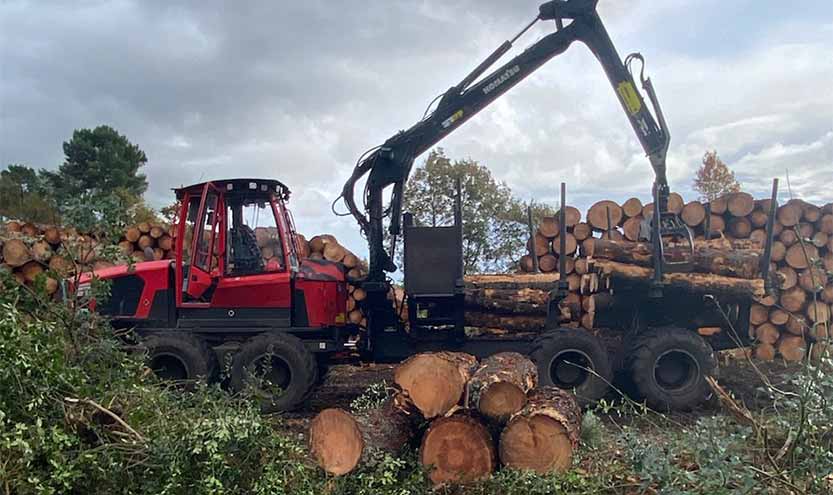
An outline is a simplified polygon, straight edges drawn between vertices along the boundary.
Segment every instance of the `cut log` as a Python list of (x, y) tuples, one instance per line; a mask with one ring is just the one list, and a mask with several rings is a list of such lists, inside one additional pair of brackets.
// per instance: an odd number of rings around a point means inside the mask
[(126, 240), (132, 243), (137, 242), (142, 235), (138, 228), (134, 227), (129, 227), (125, 232), (124, 236)]
[(728, 205), (728, 195), (725, 195), (710, 202), (712, 214), (719, 215), (723, 215), (727, 211)]
[(154, 239), (148, 235), (141, 235), (138, 241), (137, 240), (137, 245), (140, 250), (144, 250), (146, 248), (154, 246)]
[(785, 256), (785, 262), (791, 267), (795, 269), (800, 270), (807, 268), (815, 260), (819, 258), (819, 253), (817, 248), (811, 244), (801, 243), (796, 243), (789, 247)]
[(75, 270), (75, 266), (71, 260), (64, 256), (56, 254), (52, 256), (49, 262), (49, 270), (61, 277), (69, 277)]
[[(757, 253), (720, 250), (695, 245), (693, 256), (691, 260), (697, 272), (734, 277), (752, 279), (759, 276), (759, 262), (760, 258)], [(592, 242), (583, 243), (583, 255), (647, 267), (653, 267), (653, 252), (650, 243), (639, 243), (608, 241), (594, 238)], [(683, 260), (691, 256), (687, 250), (683, 249), (670, 248), (665, 251), (666, 258), (674, 260)]]
[(320, 467), (329, 473), (337, 476), (347, 474), (366, 461), (376, 452), (398, 455), (409, 442), (413, 434), (412, 425), (408, 417), (404, 414), (390, 400), (377, 407), (361, 413), (352, 413), (339, 409), (325, 409), (312, 420), (309, 427), (309, 438), (310, 452)]
[(34, 282), (39, 274), (45, 273), (44, 272), (43, 266), (39, 263), (35, 261), (30, 261), (23, 265), (20, 269), (20, 273), (23, 275), (25, 282), (30, 284)]
[[(565, 224), (567, 228), (573, 227), (578, 224), (581, 220), (581, 212), (576, 208), (572, 206), (566, 206), (565, 211)], [(555, 218), (560, 218), (560, 211), (555, 213)]]
[(817, 224), (817, 231), (830, 235), (828, 236), (833, 235), (833, 214), (828, 213), (823, 215)]
[(833, 283), (828, 283), (823, 290), (820, 295), (821, 300), (829, 304), (833, 304)]
[(622, 228), (625, 239), (632, 241), (638, 241), (642, 222), (644, 218), (640, 215), (632, 217), (625, 221)]
[(774, 240), (772, 244), (771, 253), (771, 260), (775, 262), (779, 262), (783, 260), (786, 254), (787, 249), (785, 245), (778, 240)]
[(501, 274), (467, 275), (463, 278), (467, 289), (512, 289), (516, 290), (524, 288), (550, 290), (555, 289), (559, 277), (558, 273), (550, 273), (546, 274)]
[(770, 323), (765, 323), (756, 327), (755, 332), (755, 337), (758, 342), (774, 345), (778, 341), (780, 334), (778, 328), (774, 325)]
[(748, 217), (753, 227), (758, 228), (763, 228), (766, 226), (768, 219), (768, 210), (755, 210)]
[(801, 288), (810, 293), (822, 292), (827, 281), (827, 275), (824, 269), (813, 267), (804, 270), (799, 274), (798, 281)]
[(812, 238), (815, 232), (815, 229), (812, 223), (802, 222), (798, 226), (798, 232), (801, 239), (808, 241)]
[(467, 401), (467, 407), (475, 408), (486, 418), (495, 422), (502, 423), (506, 421), (514, 414), (520, 411), (526, 404), (527, 392), (536, 387), (538, 382), (537, 367), (528, 357), (515, 352), (502, 352), (491, 356), (483, 360), (480, 366), (468, 382)]
[(8, 221), (5, 226), (6, 231), (9, 232), (20, 232), (21, 230), (22, 224), (16, 221)]
[(594, 313), (608, 310), (614, 307), (615, 299), (613, 295), (607, 292), (593, 294), (582, 298), (582, 311), (589, 313)]
[[(711, 274), (689, 273), (666, 273), (663, 278), (663, 282), (669, 286), (694, 293), (711, 292), (721, 294), (745, 297), (763, 297), (765, 293), (763, 279), (756, 279), (752, 280), (728, 277)], [(626, 280), (638, 283), (650, 283), (653, 276), (653, 269), (606, 260), (596, 260), (596, 267), (601, 273), (611, 278)]]
[(829, 235), (820, 231), (813, 234), (811, 238), (811, 242), (815, 247), (820, 248), (825, 248), (827, 245), (830, 239)]
[[(623, 213), (621, 208), (616, 202), (605, 200), (596, 203), (590, 208), (587, 214), (587, 221), (593, 228), (602, 231), (607, 231), (619, 225), (623, 217)], [(609, 211), (610, 224), (608, 224), (608, 213)]]
[(757, 326), (761, 325), (765, 323), (769, 320), (769, 314), (770, 312), (768, 307), (756, 303), (751, 305), (750, 310), (750, 324)]
[(587, 274), (590, 268), (588, 258), (579, 258), (575, 260), (574, 270), (577, 274), (582, 275)]
[(309, 242), (311, 252), (317, 252), (323, 254), (324, 249), (327, 243), (333, 242), (337, 242), (334, 236), (327, 234), (322, 234), (313, 237)]
[(590, 225), (586, 223), (577, 223), (573, 228), (572, 233), (577, 241), (580, 242), (592, 236), (592, 229)]
[(791, 362), (799, 362), (803, 360), (806, 354), (807, 348), (806, 342), (803, 337), (784, 334), (778, 342), (778, 351), (784, 360)]
[(433, 421), (424, 435), (419, 452), (419, 458), (421, 465), (429, 469), (429, 477), (435, 486), (452, 483), (456, 484), (469, 483), (487, 478), (496, 469), (496, 455), (492, 437), (487, 428), (479, 421), (470, 415), (456, 414), (449, 417), (444, 417)]
[(643, 206), (642, 202), (638, 198), (632, 197), (625, 201), (621, 206), (624, 216), (630, 218), (635, 217), (641, 215)]
[(587, 330), (591, 330), (595, 328), (594, 326), (595, 322), (595, 313), (583, 313), (580, 319), (580, 323), (581, 327)]
[(527, 243), (527, 248), (533, 251), (536, 256), (540, 257), (548, 254), (551, 250), (550, 240), (544, 236), (537, 232)]
[[(822, 265), (827, 272), (833, 272), (833, 249), (830, 247), (828, 247), (829, 252), (821, 259)], [(833, 242), (833, 239), (830, 241)]]
[(760, 343), (755, 347), (754, 354), (755, 358), (762, 361), (773, 361), (776, 355), (776, 351), (775, 347), (771, 344), (765, 343)]
[(32, 258), (38, 262), (46, 264), (52, 256), (53, 252), (52, 248), (50, 244), (44, 240), (36, 242), (32, 245), (31, 252)]
[(737, 238), (745, 239), (749, 237), (752, 231), (752, 224), (747, 218), (743, 217), (735, 217), (730, 220), (728, 226), (728, 230), (731, 235)]
[(715, 214), (712, 214), (710, 218), (710, 230), (712, 235), (718, 235), (724, 232), (726, 227), (723, 217)]
[(26, 222), (21, 228), (20, 233), (28, 237), (35, 237), (39, 235), (40, 231), (36, 225)]
[(788, 202), (777, 209), (777, 219), (780, 224), (785, 227), (792, 227), (798, 224), (802, 217), (803, 211), (800, 205), (792, 202)]
[(400, 391), (400, 398), (404, 403), (412, 405), (427, 419), (443, 415), (460, 402), (466, 384), (477, 366), (477, 359), (465, 353), (443, 352), (418, 354), (409, 358), (397, 367), (395, 371), (394, 380)]
[(165, 229), (160, 226), (156, 225), (152, 225), (149, 232), (150, 237), (154, 239), (158, 239), (164, 235), (165, 233)]
[(804, 317), (798, 316), (791, 314), (784, 328), (787, 332), (793, 335), (802, 336), (810, 330)]
[(668, 211), (678, 215), (682, 212), (685, 204), (684, 200), (681, 195), (675, 192), (670, 192), (668, 199)]
[(159, 248), (165, 251), (169, 251), (173, 249), (174, 245), (174, 240), (170, 235), (164, 234), (157, 240), (157, 244)]
[(554, 255), (550, 254), (543, 255), (539, 259), (539, 268), (542, 272), (546, 273), (555, 271), (557, 268), (557, 259)]
[(582, 313), (582, 304), (581, 297), (574, 292), (569, 292), (564, 299), (559, 302), (559, 308), (561, 311), (563, 317), (568, 320), (578, 321)]
[(829, 304), (819, 301), (809, 301), (806, 311), (806, 314), (809, 321), (813, 323), (827, 323), (830, 319), (831, 313)]
[(789, 313), (779, 308), (772, 308), (769, 313), (769, 322), (777, 326), (782, 326), (786, 324), (789, 319), (790, 315)]
[[(564, 254), (571, 255), (575, 253), (577, 248), (577, 243), (576, 239), (573, 234), (567, 233), (565, 239), (565, 244), (566, 250)], [(554, 253), (561, 255), (560, 249), (561, 243), (560, 237), (555, 237), (552, 242), (552, 248)]]
[(8, 265), (14, 267), (20, 267), (24, 265), (32, 259), (30, 251), (26, 244), (21, 239), (8, 239), (3, 243), (2, 252), (4, 262)]
[(777, 270), (781, 282), (780, 289), (785, 290), (790, 289), (796, 286), (798, 279), (797, 274), (795, 270), (788, 266), (783, 266)]
[(780, 294), (780, 305), (787, 311), (794, 313), (800, 312), (804, 307), (806, 302), (807, 294), (801, 287), (797, 286), (784, 291)]
[(151, 225), (147, 222), (142, 222), (138, 224), (137, 223), (136, 228), (143, 234), (149, 234), (151, 227)]
[(621, 241), (625, 240), (623, 234), (617, 229), (607, 231), (603, 232), (601, 238), (607, 240)]
[(534, 262), (532, 256), (528, 255), (523, 255), (520, 260), (519, 264), (521, 271), (529, 273), (534, 271)]
[(541, 221), (538, 226), (538, 233), (545, 237), (551, 239), (558, 235), (560, 230), (559, 224), (556, 217), (543, 217)]
[(43, 236), (45, 241), (54, 246), (60, 244), (61, 240), (61, 233), (59, 229), (53, 226), (48, 226), (44, 231)]
[(821, 209), (813, 204), (805, 203), (802, 209), (802, 217), (806, 222), (813, 223), (817, 222), (821, 217)]
[(581, 412), (575, 397), (569, 392), (553, 387), (545, 387), (531, 391), (527, 404), (522, 411), (514, 415), (502, 432), (500, 438), (500, 459), (503, 465), (512, 469), (533, 471), (542, 474), (567, 471), (571, 467), (574, 452), (578, 447), (581, 423)]
[(581, 277), (577, 274), (573, 273), (573, 274), (568, 275), (566, 280), (568, 285), (568, 290), (572, 292), (577, 292), (581, 285)]
[(788, 229), (784, 229), (778, 236), (779, 240), (783, 243), (785, 247), (790, 247), (794, 245), (798, 240), (798, 236), (793, 228)]
[(684, 206), (680, 215), (684, 223), (690, 227), (694, 228), (702, 224), (705, 219), (706, 210), (703, 204), (698, 201), (693, 201), (688, 203)]
[(125, 240), (118, 243), (119, 250), (122, 254), (126, 256), (130, 256), (135, 249), (133, 243), (129, 241)]
[(744, 217), (752, 213), (755, 207), (755, 202), (753, 198), (750, 194), (743, 192), (737, 192), (729, 195), (728, 200), (727, 209), (732, 216), (737, 217)]

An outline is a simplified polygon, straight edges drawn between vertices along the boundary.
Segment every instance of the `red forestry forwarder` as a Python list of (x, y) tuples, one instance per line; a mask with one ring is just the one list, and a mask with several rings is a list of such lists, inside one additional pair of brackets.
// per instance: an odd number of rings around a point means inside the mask
[[(96, 276), (112, 281), (111, 297), (100, 309), (119, 328), (134, 328), (148, 351), (149, 366), (168, 379), (218, 379), (220, 363), (229, 366), (229, 385), (234, 391), (252, 385), (267, 411), (286, 410), (299, 406), (313, 389), (323, 366), (348, 354), (366, 361), (395, 362), (415, 353), (434, 350), (464, 351), (481, 357), (508, 350), (530, 354), (539, 367), (540, 383), (574, 390), (587, 403), (605, 396), (617, 361), (629, 372), (639, 394), (658, 407), (689, 408), (709, 395), (705, 376), (717, 373), (713, 350), (738, 346), (721, 333), (707, 341), (694, 330), (701, 325), (747, 328), (750, 300), (720, 300), (731, 309), (728, 321), (710, 302), (662, 285), (662, 272), (687, 268), (663, 259), (663, 239), (684, 239), (692, 246), (691, 232), (667, 207), (669, 191), (665, 161), (670, 136), (650, 79), (639, 76), (654, 110), (649, 112), (629, 70), (633, 61), (644, 62), (640, 54), (631, 54), (622, 63), (596, 11), (597, 0), (556, 0), (540, 4), (538, 15), (513, 39), (504, 43), (461, 82), (442, 94), (435, 108), (411, 128), (400, 132), (361, 157), (341, 196), (369, 242), (369, 275), (359, 284), (368, 294), (362, 304), (368, 323), (366, 330), (346, 322), (347, 279), (340, 264), (299, 258), (293, 222), (286, 204), (290, 191), (280, 181), (265, 179), (238, 179), (208, 182), (175, 190), (179, 206), (175, 260), (155, 261), (97, 271)], [(575, 41), (583, 42), (599, 60), (655, 172), (653, 192), (657, 209), (642, 231), (654, 246), (654, 283), (649, 287), (620, 287), (618, 294), (631, 302), (631, 317), (621, 325), (622, 342), (614, 353), (590, 332), (559, 327), (557, 303), (567, 294), (562, 260), (561, 281), (550, 295), (548, 323), (535, 338), (471, 338), (465, 335), (462, 242), (459, 197), (455, 225), (446, 227), (419, 227), (401, 210), (403, 189), (415, 159)], [(385, 222), (391, 237), (404, 237), (404, 279), (409, 311), (406, 327), (387, 298), (392, 283), (385, 273), (395, 271), (392, 251), (383, 246)], [(513, 43), (539, 21), (554, 21), (555, 30), (485, 77), (480, 77), (511, 48)], [(264, 263), (254, 230), (271, 233), (275, 257)], [(362, 210), (354, 199), (354, 184), (367, 177)], [(388, 206), (382, 203), (387, 188), (392, 188)], [(764, 279), (769, 264), (764, 255)]]

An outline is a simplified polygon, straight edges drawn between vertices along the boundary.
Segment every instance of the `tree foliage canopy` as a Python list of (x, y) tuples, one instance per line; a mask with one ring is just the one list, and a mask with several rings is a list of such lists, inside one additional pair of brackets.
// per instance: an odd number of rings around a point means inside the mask
[(705, 152), (701, 166), (698, 170), (694, 182), (694, 189), (699, 192), (703, 201), (712, 201), (727, 193), (740, 191), (741, 187), (734, 174), (729, 168), (718, 156), (716, 151)]
[[(454, 209), (455, 185), (457, 178), (461, 180), (463, 225), (463, 254), (464, 268), (467, 273), (503, 271), (510, 267), (524, 252), (528, 231), (526, 223), (526, 204), (514, 197), (508, 186), (495, 180), (488, 168), (471, 159), (452, 160), (447, 157), (442, 149), (438, 148), (430, 153), (424, 164), (415, 170), (406, 187), (403, 204), (404, 211), (413, 213), (416, 224), (430, 226), (449, 225), (453, 223)], [(551, 213), (551, 209), (537, 203), (534, 208), (536, 217)]]
[(45, 223), (54, 222), (56, 218), (55, 206), (47, 185), (40, 175), (33, 168), (20, 164), (13, 164), (8, 166), (6, 170), (0, 171), (0, 216), (39, 223)]

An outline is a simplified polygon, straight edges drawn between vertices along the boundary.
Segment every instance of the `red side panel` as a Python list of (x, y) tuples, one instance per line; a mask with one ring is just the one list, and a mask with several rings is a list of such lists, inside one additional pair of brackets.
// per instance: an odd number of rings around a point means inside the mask
[(347, 293), (343, 265), (326, 261), (306, 259), (302, 261), (300, 270), (296, 277), (295, 289), (303, 291), (309, 326), (316, 327), (346, 324), (346, 305)]
[(211, 307), (232, 308), (291, 308), (290, 276), (288, 272), (280, 272), (236, 277), (221, 278), (218, 284), (211, 301)]
[[(129, 317), (139, 319), (144, 319), (148, 317), (157, 291), (162, 291), (168, 289), (171, 264), (170, 260), (155, 261), (135, 263), (132, 268), (127, 266), (119, 266), (98, 270), (93, 273), (100, 279), (114, 281), (131, 277), (136, 277), (142, 280), (143, 284), (135, 314), (118, 314), (113, 316), (122, 317)], [(79, 283), (89, 282), (92, 276), (91, 272), (80, 275)], [(120, 284), (115, 284), (111, 290), (117, 292), (111, 295), (111, 300), (121, 296), (119, 292)], [(133, 304), (126, 304), (122, 307), (131, 306)]]

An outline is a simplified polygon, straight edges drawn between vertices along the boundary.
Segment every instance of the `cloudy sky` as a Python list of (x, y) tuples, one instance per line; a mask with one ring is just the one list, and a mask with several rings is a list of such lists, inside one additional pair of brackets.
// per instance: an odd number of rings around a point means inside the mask
[[(75, 128), (111, 124), (148, 153), (149, 203), (158, 206), (171, 202), (170, 188), (206, 179), (239, 176), (265, 176), (283, 179), (294, 191), (292, 203), (301, 232), (333, 232), (358, 252), (364, 245), (351, 219), (334, 217), (328, 208), (361, 152), (419, 120), (428, 102), (468, 73), (485, 56), (537, 14), (537, 0), (208, 1), (0, 1), (0, 166), (15, 162), (52, 170), (62, 162), (61, 144)], [(600, 0), (599, 10), (620, 53), (643, 52), (673, 134), (669, 160), (671, 187), (692, 199), (691, 178), (705, 150), (715, 149), (734, 170), (746, 190), (765, 195), (772, 178), (789, 175), (794, 195), (825, 202), (833, 201), (833, 3), (829, 0), (660, 0)], [(478, 159), (522, 198), (554, 202), (558, 183), (566, 180), (573, 203), (583, 208), (600, 198), (648, 197), (653, 174), (599, 65), (586, 48), (577, 43), (443, 142), (449, 157)], [(542, 23), (516, 46), (516, 53), (553, 29), (553, 23)]]

